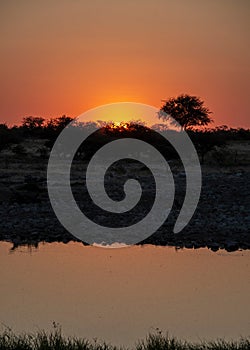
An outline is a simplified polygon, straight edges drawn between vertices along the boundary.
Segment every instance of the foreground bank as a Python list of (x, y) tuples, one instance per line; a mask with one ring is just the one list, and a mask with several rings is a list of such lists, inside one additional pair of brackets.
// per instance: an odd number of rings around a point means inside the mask
[[(196, 248), (207, 247), (213, 250), (224, 249), (228, 251), (234, 251), (240, 249), (250, 249), (250, 171), (249, 167), (203, 168), (201, 197), (195, 213), (188, 225), (178, 234), (173, 234), (173, 227), (182, 205), (185, 194), (186, 179), (185, 174), (178, 166), (173, 165), (172, 169), (175, 182), (175, 201), (167, 221), (160, 227), (156, 233), (141, 243), (174, 246), (178, 248)], [(47, 161), (33, 158), (20, 159), (14, 159), (12, 163), (4, 164), (0, 173), (0, 215), (2, 219), (0, 223), (0, 240), (12, 242), (14, 248), (23, 244), (37, 245), (41, 242), (65, 242), (78, 240), (67, 232), (57, 219), (51, 206), (47, 191), (46, 169)], [(137, 177), (145, 183), (144, 187), (148, 196), (141, 206), (141, 212), (134, 214), (129, 218), (110, 219), (98, 211), (96, 207), (86, 204), (86, 191), (82, 179), (84, 165), (80, 164), (74, 174), (71, 183), (73, 193), (79, 205), (92, 220), (105, 226), (116, 227), (128, 226), (130, 218), (132, 224), (140, 220), (150, 209), (150, 204), (154, 199), (153, 183), (143, 167), (136, 169)], [(112, 194), (112, 198), (119, 200), (123, 186), (125, 180), (135, 173), (135, 169), (127, 164), (123, 164), (112, 170), (109, 178), (111, 186), (108, 191)]]

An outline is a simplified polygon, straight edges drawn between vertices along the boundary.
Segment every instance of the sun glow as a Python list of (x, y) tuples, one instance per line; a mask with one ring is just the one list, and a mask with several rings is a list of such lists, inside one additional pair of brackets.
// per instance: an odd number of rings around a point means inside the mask
[(125, 129), (129, 129), (129, 125), (128, 125), (129, 123), (121, 121), (122, 122), (115, 122), (110, 125), (111, 128), (114, 129), (121, 129), (119, 128)]
[(121, 102), (119, 103), (113, 103), (105, 105), (100, 106), (96, 108), (91, 109), (79, 116), (80, 120), (85, 122), (88, 121), (95, 121), (106, 124), (112, 125), (112, 128), (116, 129), (120, 128), (127, 129), (129, 128), (129, 124), (133, 123), (145, 125), (149, 127), (159, 121), (158, 117), (156, 112), (152, 112), (151, 106), (145, 104), (130, 102)]

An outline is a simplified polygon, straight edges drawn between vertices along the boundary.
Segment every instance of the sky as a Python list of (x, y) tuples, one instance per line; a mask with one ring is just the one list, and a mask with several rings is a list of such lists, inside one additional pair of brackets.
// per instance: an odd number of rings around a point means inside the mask
[(214, 126), (225, 124), (234, 127), (250, 127), (249, 101), (250, 95), (250, 0), (244, 0), (81, 0), (0, 0), (0, 35), (1, 39), (0, 52), (0, 123), (17, 124), (26, 116), (58, 117), (64, 114), (75, 117), (89, 109), (103, 104), (127, 101), (143, 103), (160, 108), (163, 100), (184, 93), (199, 96), (205, 101), (205, 105), (213, 112)]

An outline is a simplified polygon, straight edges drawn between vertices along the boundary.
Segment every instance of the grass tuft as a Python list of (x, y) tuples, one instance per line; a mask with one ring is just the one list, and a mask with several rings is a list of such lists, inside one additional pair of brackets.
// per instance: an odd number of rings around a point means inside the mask
[[(0, 335), (0, 350), (120, 350), (125, 348), (118, 347), (102, 342), (98, 342), (96, 339), (91, 341), (84, 338), (68, 337), (63, 337), (60, 325), (53, 323), (54, 330), (48, 333), (44, 331), (39, 331), (35, 333), (26, 333), (15, 335), (11, 329), (7, 327)], [(250, 350), (250, 339), (248, 338), (241, 339), (237, 341), (229, 341), (221, 340), (197, 343), (193, 343), (182, 341), (168, 335), (169, 334), (163, 335), (161, 331), (157, 331), (156, 333), (150, 334), (143, 340), (138, 341), (138, 342), (132, 350)]]

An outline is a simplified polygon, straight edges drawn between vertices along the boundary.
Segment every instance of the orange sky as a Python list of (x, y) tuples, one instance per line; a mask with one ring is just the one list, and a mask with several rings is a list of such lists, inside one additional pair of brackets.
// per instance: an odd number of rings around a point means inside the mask
[(49, 117), (65, 114), (74, 117), (92, 107), (111, 102), (131, 101), (144, 103), (159, 107), (163, 99), (183, 93), (195, 94), (203, 98), (210, 109), (214, 112), (215, 125), (226, 124), (236, 127), (250, 127), (249, 109), (250, 73), (250, 47), (249, 43), (250, 31), (250, 0), (244, 0), (119, 0), (45, 0), (41, 1), (25, 0), (3, 0), (0, 4), (0, 32), (1, 37), (0, 54), (1, 64), (0, 68), (1, 86), (0, 122), (17, 123), (25, 116), (29, 115)]

